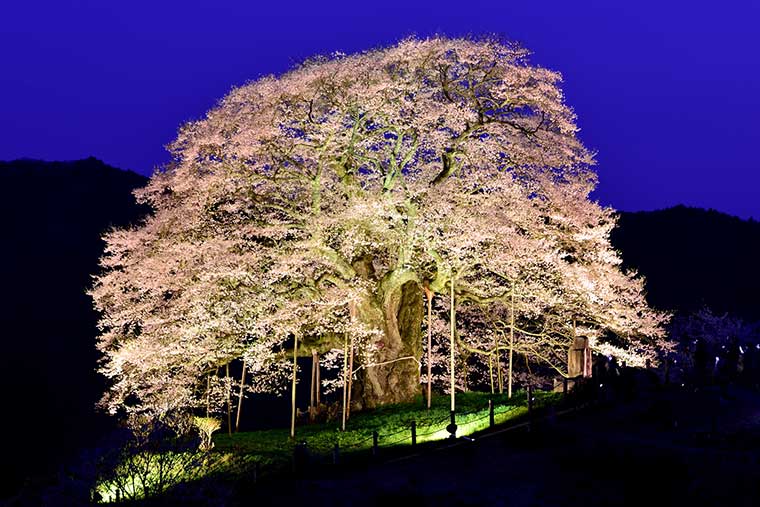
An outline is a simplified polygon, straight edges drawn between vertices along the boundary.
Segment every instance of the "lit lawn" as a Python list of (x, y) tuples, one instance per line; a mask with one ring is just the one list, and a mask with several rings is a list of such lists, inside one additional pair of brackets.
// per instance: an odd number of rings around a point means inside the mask
[[(449, 422), (449, 396), (435, 396), (430, 410), (426, 409), (421, 398), (414, 403), (392, 405), (352, 414), (345, 432), (340, 431), (340, 421), (321, 424), (304, 424), (296, 427), (296, 441), (289, 440), (289, 429), (281, 429), (239, 433), (231, 435), (219, 434), (214, 436), (215, 451), (258, 455), (262, 461), (289, 459), (292, 455), (294, 442), (306, 442), (310, 453), (314, 455), (329, 455), (337, 442), (342, 454), (371, 449), (373, 431), (377, 431), (379, 436), (378, 445), (382, 448), (411, 445), (411, 422), (416, 421), (418, 443), (444, 439), (449, 436), (445, 429)], [(517, 392), (510, 401), (506, 395), (495, 395), (471, 392), (457, 394), (457, 436), (470, 435), (489, 427), (488, 398), (493, 399), (495, 424), (501, 424), (528, 414), (525, 392)], [(552, 403), (560, 398), (556, 393), (535, 391), (535, 408)]]
[[(379, 434), (378, 446), (382, 449), (395, 449), (398, 453), (411, 444), (411, 421), (416, 422), (418, 444), (446, 439), (449, 435), (445, 428), (449, 423), (449, 397), (434, 396), (432, 409), (426, 410), (420, 397), (415, 403), (392, 405), (353, 414), (348, 422), (346, 432), (340, 431), (340, 421), (320, 424), (303, 424), (296, 427), (296, 440), (290, 440), (288, 428), (238, 433), (231, 436), (222, 433), (214, 436), (215, 448), (208, 454), (193, 452), (151, 452), (139, 454), (121, 464), (114, 473), (100, 478), (97, 488), (102, 502), (112, 502), (119, 499), (133, 499), (158, 495), (180, 484), (217, 478), (233, 482), (241, 477), (250, 477), (254, 464), (258, 464), (260, 475), (268, 475), (291, 467), (295, 442), (306, 442), (311, 460), (330, 462), (335, 444), (339, 444), (341, 460), (367, 453), (372, 447), (374, 430)], [(463, 393), (457, 395), (457, 436), (471, 435), (489, 427), (488, 399), (493, 399), (495, 425), (516, 421), (528, 413), (525, 393), (519, 390), (510, 401), (506, 395), (492, 395), (484, 393)], [(559, 402), (561, 394), (536, 391), (534, 405), (536, 409)]]

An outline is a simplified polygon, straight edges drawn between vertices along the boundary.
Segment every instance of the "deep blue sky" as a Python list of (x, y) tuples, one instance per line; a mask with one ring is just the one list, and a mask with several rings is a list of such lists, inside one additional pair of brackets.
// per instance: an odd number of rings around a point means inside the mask
[(173, 138), (181, 122), (202, 117), (230, 88), (265, 74), (280, 73), (311, 54), (336, 51), (352, 52), (394, 42), (407, 35), (493, 33), (518, 41), (534, 52), (533, 62), (563, 72), (568, 103), (577, 111), (585, 145), (598, 152), (600, 185), (595, 195), (601, 202), (625, 210), (656, 209), (680, 203), (713, 208), (739, 216), (760, 218), (760, 165), (756, 151), (760, 143), (760, 3), (747, 0), (712, 2), (639, 0), (635, 2), (505, 1), (366, 2), (208, 1), (17, 1), (2, 2), (0, 9), (0, 160), (27, 157), (54, 160), (78, 159), (93, 155), (113, 165), (147, 174), (168, 158), (163, 146)]

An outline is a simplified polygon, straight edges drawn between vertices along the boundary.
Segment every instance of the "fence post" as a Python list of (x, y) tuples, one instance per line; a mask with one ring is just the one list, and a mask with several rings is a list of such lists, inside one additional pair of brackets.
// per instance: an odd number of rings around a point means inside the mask
[(493, 428), (495, 425), (495, 420), (494, 407), (493, 400), (489, 398), (488, 402), (489, 414), (489, 427)]
[(372, 452), (373, 456), (377, 456), (378, 452), (378, 443), (379, 435), (377, 431), (373, 431), (372, 438), (373, 436), (373, 445)]
[(453, 440), (456, 439), (456, 430), (457, 430), (455, 410), (451, 410), (450, 413), (450, 423), (446, 428), (446, 429), (450, 434), (448, 438)]
[(529, 413), (532, 413), (533, 409), (533, 390), (532, 385), (528, 385), (527, 390), (528, 403), (528, 407)]
[(533, 424), (533, 392), (532, 385), (529, 384), (527, 387), (527, 393), (528, 413), (528, 417), (529, 421), (528, 426), (528, 430), (531, 431)]
[(334, 446), (332, 454), (333, 460), (333, 464), (336, 465), (340, 462), (339, 461), (340, 453), (339, 444), (336, 442)]
[(412, 419), (411, 424), (411, 438), (412, 446), (416, 446), (417, 441), (416, 426), (416, 421)]

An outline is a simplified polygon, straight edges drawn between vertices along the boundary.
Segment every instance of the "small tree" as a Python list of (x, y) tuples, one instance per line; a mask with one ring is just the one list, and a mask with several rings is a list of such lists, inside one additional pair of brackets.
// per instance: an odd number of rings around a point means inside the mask
[(193, 422), (200, 435), (201, 439), (199, 449), (204, 452), (210, 451), (214, 446), (212, 438), (213, 433), (217, 431), (221, 428), (221, 421), (215, 418), (207, 417), (194, 417)]

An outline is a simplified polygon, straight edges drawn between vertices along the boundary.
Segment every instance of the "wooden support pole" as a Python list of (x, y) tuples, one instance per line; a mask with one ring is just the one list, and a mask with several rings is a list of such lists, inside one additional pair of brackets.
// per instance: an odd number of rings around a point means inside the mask
[(318, 367), (316, 360), (316, 353), (315, 349), (312, 349), (312, 362), (310, 382), (310, 395), (309, 414), (309, 418), (310, 422), (313, 422), (315, 418), (315, 413), (316, 409), (315, 405), (316, 389), (316, 370)]
[(226, 380), (227, 386), (226, 393), (227, 419), (228, 435), (232, 436), (232, 429), (231, 406), (231, 385), (229, 367), (229, 362), (225, 366)]
[(427, 381), (427, 408), (431, 409), (432, 385), (432, 301), (433, 293), (426, 284), (424, 290), (427, 301)]
[(452, 273), (450, 284), (450, 410), (453, 415), (455, 411), (455, 338), (456, 326), (455, 321), (456, 317), (455, 306), (455, 295), (454, 278)]
[(496, 360), (497, 376), (499, 393), (503, 395), (503, 375), (501, 367), (500, 358), (500, 349), (499, 332), (496, 335)]
[(343, 373), (343, 395), (342, 418), (342, 426), (341, 424), (342, 431), (345, 431), (346, 427), (347, 396), (347, 387), (348, 379), (347, 381), (348, 373), (347, 371), (348, 367), (348, 337), (346, 336), (344, 340), (344, 350)]
[(316, 384), (315, 389), (316, 406), (319, 407), (321, 403), (321, 380), (320, 363), (319, 354), (316, 350), (313, 352), (316, 363)]
[(353, 375), (354, 349), (354, 340), (353, 335), (350, 341), (349, 355), (348, 376), (347, 400), (346, 409), (346, 420), (350, 419), (352, 396)]
[(493, 364), (493, 355), (489, 353), (489, 375), (491, 392), (492, 396), (495, 392), (494, 385)]
[(515, 324), (514, 311), (514, 286), (511, 291), (510, 325), (510, 336), (509, 351), (508, 374), (508, 398), (512, 398), (513, 374), (513, 361), (514, 339), (514, 328)]
[(246, 361), (245, 356), (243, 359), (240, 386), (238, 400), (238, 404), (236, 414), (235, 428), (235, 432), (239, 432), (239, 427), (241, 415), (242, 405), (244, 397), (244, 393), (246, 370)]
[(290, 437), (292, 440), (295, 436), (296, 405), (296, 395), (297, 373), (297, 359), (298, 339), (297, 335), (294, 335), (293, 360), (291, 395), (291, 416)]
[(210, 393), (211, 385), (210, 387), (211, 379), (211, 374), (210, 372), (207, 376), (207, 381), (206, 402), (206, 409), (205, 416), (208, 418), (210, 415), (210, 401), (211, 391)]

